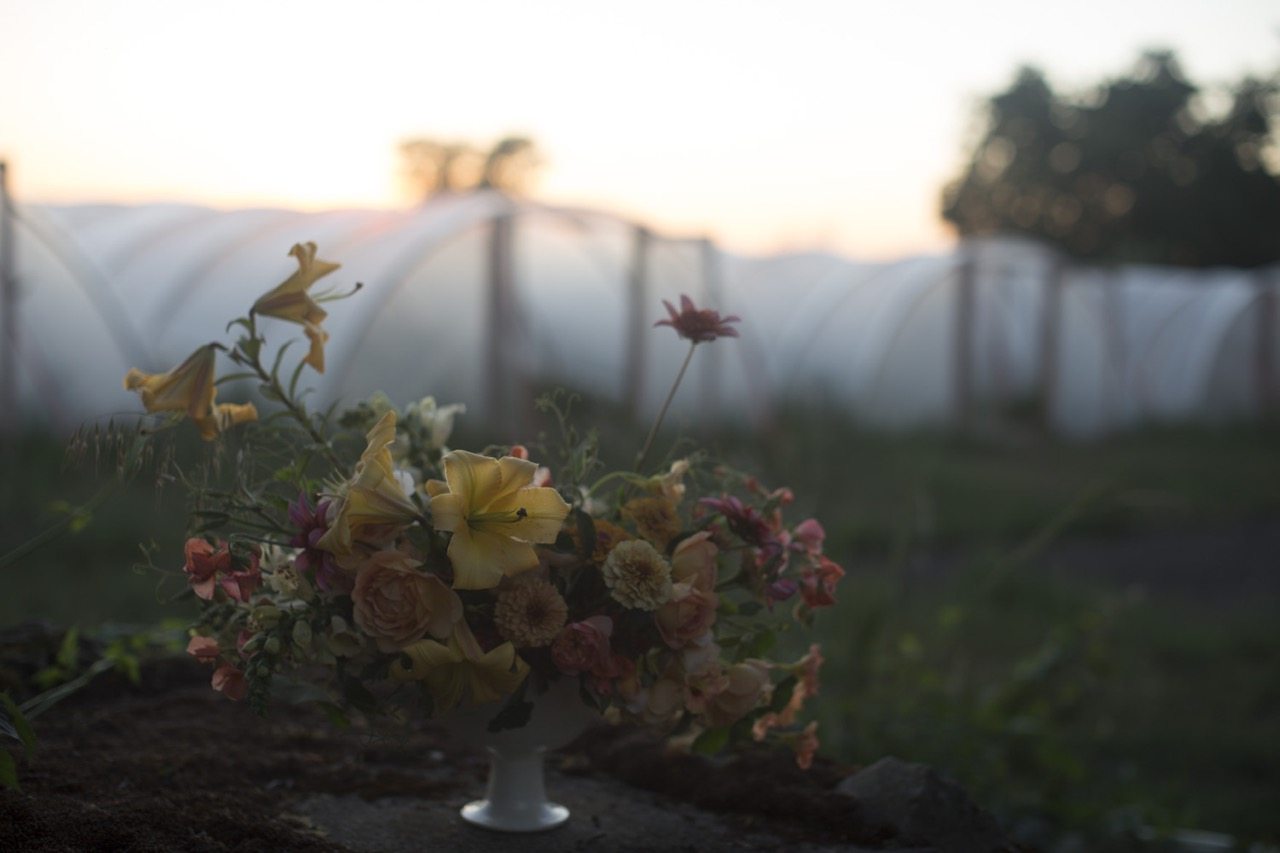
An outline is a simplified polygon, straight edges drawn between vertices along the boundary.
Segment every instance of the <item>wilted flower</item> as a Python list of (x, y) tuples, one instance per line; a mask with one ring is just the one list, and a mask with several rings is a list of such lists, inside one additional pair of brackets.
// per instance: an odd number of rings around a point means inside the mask
[(566, 623), (568, 612), (567, 603), (553, 585), (544, 579), (524, 576), (506, 585), (498, 594), (494, 612), (494, 624), (501, 636), (513, 642), (519, 647), (539, 647), (548, 645), (554, 640)]
[(124, 389), (139, 392), (144, 408), (149, 412), (175, 411), (184, 412), (197, 426), (203, 439), (211, 440), (219, 434), (237, 424), (258, 419), (254, 404), (213, 404), (216, 396), (215, 373), (216, 352), (219, 346), (211, 343), (198, 349), (181, 364), (164, 374), (146, 374), (133, 367), (129, 370), (124, 379)]
[(601, 572), (613, 598), (626, 607), (650, 611), (655, 610), (670, 599), (672, 593), (671, 572), (670, 564), (647, 542), (642, 540), (632, 540), (618, 544), (611, 550), (602, 567)]
[(461, 600), (437, 577), (417, 571), (422, 563), (397, 550), (383, 550), (374, 553), (363, 563), (357, 575), (352, 594), (354, 620), (361, 629), (375, 640), (381, 651), (394, 652), (428, 634), (442, 640), (448, 639), (463, 613)]
[(301, 324), (310, 342), (310, 350), (304, 361), (319, 373), (324, 373), (324, 346), (329, 336), (319, 325), (328, 315), (307, 292), (317, 280), (339, 268), (339, 264), (316, 259), (317, 246), (314, 242), (293, 245), (289, 254), (297, 259), (300, 268), (277, 287), (262, 296), (254, 304), (250, 312)]
[(722, 318), (717, 311), (710, 309), (698, 309), (688, 295), (681, 295), (681, 310), (677, 311), (669, 301), (663, 300), (670, 317), (658, 321), (655, 326), (669, 325), (676, 330), (680, 337), (690, 340), (694, 343), (709, 342), (719, 337), (738, 337), (738, 331), (727, 324), (740, 321), (739, 317), (732, 315)]
[(817, 721), (812, 721), (798, 734), (790, 736), (784, 738), (791, 746), (795, 753), (797, 766), (806, 770), (810, 768), (820, 743), (816, 733), (818, 725)]
[(505, 575), (514, 575), (538, 566), (538, 557), (531, 543), (553, 543), (570, 508), (554, 489), (530, 486), (537, 467), (533, 462), (508, 456), (498, 459), (457, 450), (444, 455), (443, 466), (447, 483), (432, 481), (427, 484), (433, 525), (437, 530), (452, 532), (447, 554), (454, 568), (454, 588), (483, 589), (495, 587)]

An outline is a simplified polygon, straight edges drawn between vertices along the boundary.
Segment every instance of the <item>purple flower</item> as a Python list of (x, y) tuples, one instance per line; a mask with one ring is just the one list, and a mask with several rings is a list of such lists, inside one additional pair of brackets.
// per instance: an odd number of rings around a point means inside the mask
[(330, 502), (326, 499), (320, 500), (316, 506), (312, 507), (305, 493), (300, 492), (297, 502), (288, 504), (288, 517), (298, 531), (289, 544), (303, 549), (293, 564), (300, 575), (312, 571), (317, 585), (324, 592), (350, 593), (353, 588), (353, 579), (338, 567), (331, 553), (315, 546), (328, 530), (326, 517)]

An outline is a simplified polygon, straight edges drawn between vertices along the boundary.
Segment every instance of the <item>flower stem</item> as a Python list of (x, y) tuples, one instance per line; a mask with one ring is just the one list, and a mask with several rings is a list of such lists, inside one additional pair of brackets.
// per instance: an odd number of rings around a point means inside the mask
[(693, 341), (670, 390), (660, 410), (636, 459), (634, 467), (639, 471), (662, 423), (677, 390), (680, 385), (690, 363), (699, 341)]

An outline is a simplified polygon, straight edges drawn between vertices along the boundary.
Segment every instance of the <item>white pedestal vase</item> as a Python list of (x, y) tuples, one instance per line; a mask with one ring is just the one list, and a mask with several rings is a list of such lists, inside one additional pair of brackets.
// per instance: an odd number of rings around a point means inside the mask
[(486, 798), (466, 804), (461, 811), (462, 817), (470, 823), (487, 829), (506, 832), (533, 832), (551, 829), (564, 823), (569, 817), (569, 809), (547, 800), (544, 779), (544, 752), (568, 744), (600, 716), (581, 701), (578, 678), (560, 678), (545, 694), (529, 696), (534, 705), (528, 723), (523, 727), (493, 732), (487, 730), (488, 723), (503, 707), (502, 702), (455, 710), (442, 720), (452, 733), (468, 744), (485, 748), (491, 757)]

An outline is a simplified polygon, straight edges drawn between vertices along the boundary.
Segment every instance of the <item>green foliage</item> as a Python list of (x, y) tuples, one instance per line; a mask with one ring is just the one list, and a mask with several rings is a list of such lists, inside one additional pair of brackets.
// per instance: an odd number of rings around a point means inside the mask
[(1274, 145), (1275, 84), (1246, 77), (1231, 87), (1231, 107), (1211, 118), (1197, 99), (1197, 87), (1185, 79), (1172, 52), (1148, 52), (1129, 75), (1103, 83), (1093, 92), (1073, 97), (1056, 92), (1038, 69), (1022, 68), (1010, 88), (988, 99), (987, 127), (963, 173), (944, 191), (943, 216), (963, 234), (1018, 233), (1047, 240), (1073, 257), (1094, 261), (1160, 263), (1202, 267), (1222, 265), (1252, 267), (1280, 260), (1280, 249), (1274, 236), (1280, 228), (1280, 179), (1267, 165), (1263, 150)]

